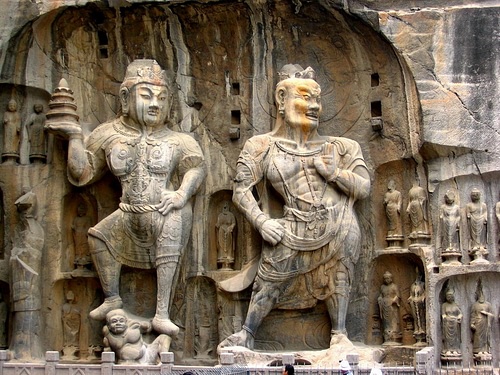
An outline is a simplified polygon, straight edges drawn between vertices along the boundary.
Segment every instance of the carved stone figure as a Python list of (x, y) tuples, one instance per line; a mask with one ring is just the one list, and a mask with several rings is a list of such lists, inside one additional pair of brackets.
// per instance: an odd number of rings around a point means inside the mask
[(75, 108), (70, 91), (64, 79), (56, 90), (49, 105), (51, 109), (47, 114), (46, 128), (69, 139), (68, 174), (71, 182), (78, 187), (95, 182), (108, 169), (119, 179), (122, 189), (121, 202), (118, 209), (89, 230), (89, 245), (92, 259), (99, 276), (105, 297), (104, 303), (90, 312), (90, 318), (103, 321), (109, 311), (121, 308), (123, 304), (119, 292), (120, 273), (122, 264), (130, 267), (146, 269), (156, 268), (158, 287), (156, 314), (151, 324), (157, 332), (176, 336), (179, 329), (170, 319), (169, 312), (171, 294), (179, 261), (190, 236), (192, 221), (191, 199), (199, 188), (206, 174), (204, 158), (199, 146), (191, 136), (170, 130), (166, 125), (173, 100), (172, 85), (165, 71), (153, 60), (136, 60), (129, 65), (119, 94), (122, 107), (122, 116), (97, 127), (84, 143), (82, 131), (75, 114), (66, 109)]
[(21, 118), (16, 100), (13, 99), (8, 102), (7, 110), (4, 114), (3, 120), (4, 130), (3, 138), (4, 142), (2, 156), (3, 161), (7, 163), (12, 164), (19, 160), (19, 155), (20, 136), (21, 128)]
[(236, 220), (233, 214), (229, 210), (229, 204), (225, 201), (222, 211), (219, 215), (216, 225), (217, 233), (217, 245), (218, 255), (217, 262), (221, 265), (221, 269), (226, 270), (232, 270), (231, 266), (234, 262), (235, 240), (233, 235), (236, 224)]
[(395, 189), (395, 184), (394, 180), (390, 180), (388, 184), (388, 190), (385, 194), (384, 199), (384, 204), (386, 209), (387, 223), (387, 237), (402, 236), (402, 226), (400, 213), (402, 201), (401, 193)]
[(447, 288), (445, 295), (446, 299), (441, 308), (441, 317), (442, 331), (443, 347), (441, 353), (441, 358), (445, 360), (452, 359), (452, 360), (461, 358), (461, 328), (460, 328), (463, 316), (459, 307), (455, 301), (454, 292), (451, 288)]
[(471, 202), (467, 203), (466, 208), (466, 214), (469, 232), (469, 252), (474, 259), (474, 261), (486, 261), (485, 257), (489, 254), (486, 246), (487, 230), (487, 207), (485, 203), (481, 201), (481, 193), (477, 188), (472, 189), (470, 194)]
[[(370, 187), (369, 174), (358, 143), (350, 139), (318, 135), (318, 127), (321, 110), (320, 85), (314, 80), (315, 74), (311, 67), (304, 70), (299, 65), (286, 65), (281, 72), (281, 80), (276, 86), (275, 99), (279, 109), (274, 130), (269, 133), (252, 137), (245, 144), (238, 161), (233, 196), (233, 202), (258, 231), (264, 240), (257, 273), (249, 306), (243, 329), (221, 342), (220, 347), (235, 345), (253, 348), (255, 335), (262, 321), (273, 308), (299, 309), (312, 307), (320, 300), (325, 300), (332, 325), (332, 335), (345, 333), (346, 314), (354, 265), (358, 259), (360, 248), (360, 230), (353, 207), (355, 201), (368, 196)], [(277, 199), (272, 198), (272, 193), (279, 195), (284, 204), (280, 209), (276, 210)], [(261, 204), (260, 206), (253, 193), (255, 187)], [(249, 285), (242, 283), (243, 288)]]
[(105, 351), (106, 350), (114, 351), (120, 364), (132, 363), (151, 364), (157, 364), (159, 361), (159, 354), (162, 352), (168, 352), (172, 338), (164, 334), (160, 334), (152, 343), (148, 344), (144, 342), (142, 335), (152, 331), (152, 326), (150, 320), (138, 321), (129, 318), (124, 310), (120, 309), (116, 309), (107, 313), (106, 318), (106, 325), (103, 329)]
[(46, 144), (45, 127), (46, 116), (43, 112), (43, 104), (38, 103), (33, 106), (34, 113), (29, 116), (27, 123), (28, 137), (30, 146), (29, 151), (29, 157), (31, 162), (38, 163), (43, 163), (46, 159)]
[(74, 249), (75, 256), (74, 263), (78, 268), (82, 268), (86, 265), (91, 263), (90, 255), (89, 250), (88, 231), (92, 224), (92, 219), (87, 213), (88, 209), (86, 204), (82, 201), (77, 208), (77, 216), (73, 220), (71, 229), (73, 237)]
[(472, 339), (473, 343), (473, 350), (474, 358), (480, 361), (491, 360), (491, 348), (490, 344), (491, 328), (491, 322), (494, 317), (493, 311), (491, 303), (487, 302), (484, 295), (481, 279), (479, 279), (476, 291), (476, 301), (472, 306), (471, 310), (470, 327), (473, 333)]
[(380, 288), (380, 293), (378, 298), (378, 302), (383, 329), (383, 335), (384, 341), (383, 345), (387, 346), (396, 345), (401, 345), (402, 337), (402, 333), (400, 327), (400, 316), (399, 312), (401, 299), (398, 286), (393, 281), (393, 277), (390, 272), (386, 271), (383, 276), (383, 283)]
[(416, 279), (410, 288), (410, 295), (408, 300), (413, 318), (414, 324), (414, 332), (413, 334), (416, 340), (416, 346), (426, 346), (426, 303), (425, 284), (422, 280), (422, 275), (417, 267), (416, 272)]
[(7, 334), (8, 330), (7, 324), (8, 314), (9, 313), (7, 304), (3, 297), (3, 293), (0, 293), (0, 350), (6, 349), (8, 346)]
[(27, 188), (23, 188), (23, 195), (15, 203), (20, 216), (20, 220), (17, 226), (10, 261), (10, 268), (11, 280), (13, 321), (12, 337), (10, 347), (16, 359), (42, 358), (40, 335), (41, 286), (40, 278), (42, 251), (44, 243), (44, 231), (36, 216), (36, 206), (37, 202), (36, 195)]
[(413, 243), (429, 238), (427, 207), (427, 196), (425, 190), (415, 183), (409, 191), (409, 202), (407, 208), (407, 212), (409, 216), (411, 225), (411, 232), (409, 236)]
[(79, 349), (80, 344), (79, 341), (80, 337), (81, 315), (81, 311), (75, 304), (75, 297), (73, 291), (68, 291), (66, 294), (66, 303), (63, 304), (62, 311), (63, 337), (63, 359), (76, 359), (78, 358), (76, 354)]
[(459, 242), (460, 238), (459, 234), (460, 232), (460, 208), (455, 202), (455, 193), (449, 189), (444, 196), (445, 203), (441, 205), (439, 217), (440, 221), (441, 237), (441, 248), (442, 250), (441, 255), (445, 261), (452, 262), (457, 262), (461, 255)]

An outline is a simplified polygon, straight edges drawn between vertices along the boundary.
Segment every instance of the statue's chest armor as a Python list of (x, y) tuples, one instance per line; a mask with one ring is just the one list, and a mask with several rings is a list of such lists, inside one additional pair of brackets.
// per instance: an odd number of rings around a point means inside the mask
[(127, 176), (130, 178), (142, 178), (146, 176), (161, 175), (169, 175), (172, 169), (177, 163), (178, 156), (175, 151), (176, 147), (171, 140), (149, 140), (141, 138), (142, 139), (125, 139), (119, 140), (110, 145), (106, 151), (108, 164), (113, 174), (121, 178)]

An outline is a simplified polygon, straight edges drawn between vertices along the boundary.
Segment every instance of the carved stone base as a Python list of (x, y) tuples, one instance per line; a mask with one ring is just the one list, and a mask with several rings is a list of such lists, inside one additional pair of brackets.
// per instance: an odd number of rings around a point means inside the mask
[(462, 355), (461, 353), (453, 352), (447, 352), (443, 353), (442, 351), (441, 356), (441, 361), (443, 366), (454, 367), (461, 367), (462, 365)]
[(387, 245), (388, 243), (387, 249), (393, 249), (402, 248), (404, 237), (401, 235), (389, 235), (386, 237)]
[(492, 356), (490, 353), (482, 352), (480, 353), (476, 353), (473, 355), (474, 361), (475, 366), (480, 367), (484, 366), (491, 367), (492, 363)]
[(256, 351), (237, 346), (220, 348), (218, 350), (219, 355), (222, 353), (234, 353), (234, 363), (252, 367), (267, 366), (274, 362), (282, 361), (284, 355), (293, 355), (296, 361), (304, 363), (309, 363), (314, 366), (326, 367), (332, 365), (332, 363), (339, 363), (339, 361), (346, 358), (348, 354), (359, 353), (359, 363), (366, 367), (373, 367), (376, 363), (380, 363), (384, 357), (385, 350), (381, 348), (369, 347), (362, 344), (356, 345), (349, 340), (345, 335), (340, 334), (332, 337), (330, 344), (330, 348), (324, 350), (310, 351)]
[(478, 249), (471, 249), (469, 250), (469, 254), (473, 259), (470, 264), (487, 264), (490, 262), (485, 258), (487, 257), (489, 253), (487, 249), (482, 247)]
[(427, 233), (416, 232), (412, 232), (408, 237), (410, 240), (410, 248), (429, 245), (431, 240), (431, 235)]
[(441, 254), (442, 260), (443, 258), (443, 263), (451, 265), (459, 265), (461, 264), (460, 260), (462, 256), (462, 255), (459, 251), (453, 250), (443, 250)]

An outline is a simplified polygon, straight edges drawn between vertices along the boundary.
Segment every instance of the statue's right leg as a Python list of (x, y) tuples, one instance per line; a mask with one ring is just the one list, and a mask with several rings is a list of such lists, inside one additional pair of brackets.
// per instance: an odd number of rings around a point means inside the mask
[(243, 329), (225, 339), (218, 347), (241, 346), (253, 349), (256, 332), (265, 317), (268, 315), (275, 305), (281, 291), (279, 283), (272, 283), (267, 281), (263, 281), (258, 276), (254, 282), (253, 291)]
[(94, 265), (99, 276), (105, 299), (103, 303), (89, 313), (90, 318), (97, 320), (104, 320), (108, 312), (117, 309), (122, 308), (123, 304), (120, 296), (119, 295), (119, 287), (121, 264), (115, 260), (109, 251), (105, 243), (101, 240), (93, 236), (89, 236), (89, 243), (90, 251)]

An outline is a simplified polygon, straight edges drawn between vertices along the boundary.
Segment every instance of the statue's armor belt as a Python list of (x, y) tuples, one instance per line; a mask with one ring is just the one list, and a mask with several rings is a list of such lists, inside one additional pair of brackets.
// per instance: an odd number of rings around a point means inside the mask
[(284, 209), (284, 219), (287, 221), (301, 221), (307, 223), (315, 222), (316, 225), (322, 224), (326, 226), (325, 233), (316, 238), (301, 237), (286, 230), (281, 243), (285, 246), (298, 251), (313, 251), (323, 247), (334, 239), (339, 229), (340, 225), (339, 220), (341, 215), (338, 215), (338, 211), (337, 206), (307, 211), (303, 211), (285, 206)]

